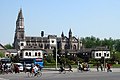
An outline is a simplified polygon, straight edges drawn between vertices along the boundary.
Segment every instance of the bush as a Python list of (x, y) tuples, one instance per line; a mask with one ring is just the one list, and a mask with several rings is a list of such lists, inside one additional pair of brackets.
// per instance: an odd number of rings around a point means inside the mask
[(5, 54), (2, 52), (0, 52), (0, 57), (5, 57)]
[(56, 61), (54, 60), (52, 55), (48, 54), (48, 56), (46, 58), (47, 62), (50, 63), (54, 63)]
[(72, 64), (75, 64), (75, 61), (71, 60), (70, 63), (70, 64), (74, 65)]
[(89, 60), (89, 64), (96, 64), (98, 60), (92, 58)]
[(44, 61), (44, 65), (47, 65), (48, 63), (45, 59)]

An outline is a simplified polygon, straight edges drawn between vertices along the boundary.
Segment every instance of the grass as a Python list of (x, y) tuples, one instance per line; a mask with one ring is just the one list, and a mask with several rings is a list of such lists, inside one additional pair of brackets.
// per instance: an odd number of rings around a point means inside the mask
[(115, 68), (120, 68), (120, 64), (113, 64), (112, 67)]

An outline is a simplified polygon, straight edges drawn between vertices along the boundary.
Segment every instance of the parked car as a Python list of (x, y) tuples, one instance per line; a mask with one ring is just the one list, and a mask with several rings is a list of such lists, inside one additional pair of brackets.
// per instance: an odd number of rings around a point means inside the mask
[(28, 71), (30, 71), (32, 65), (30, 64), (26, 64), (25, 66), (25, 70)]

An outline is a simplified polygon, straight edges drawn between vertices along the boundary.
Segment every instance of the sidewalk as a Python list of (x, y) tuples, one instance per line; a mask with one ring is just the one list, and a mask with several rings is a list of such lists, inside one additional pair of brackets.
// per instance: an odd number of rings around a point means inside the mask
[[(56, 68), (43, 68), (43, 72), (47, 72), (50, 71), (48, 72), (52, 71), (50, 72), (54, 71), (58, 71), (59, 69), (60, 68), (54, 69)], [(111, 68), (112, 72), (120, 72), (120, 68)], [(93, 72), (97, 72), (97, 69), (95, 68), (90, 68), (90, 71)], [(77, 72), (77, 68), (72, 68), (73, 72)], [(106, 72), (107, 72), (106, 68), (105, 71)], [(68, 70), (68, 68), (65, 69)], [(99, 70), (100, 70), (100, 69), (99, 68)]]
[[(112, 72), (120, 72), (120, 68), (111, 68)], [(90, 68), (90, 70), (95, 72), (96, 71), (98, 70), (95, 68)], [(105, 72), (107, 72), (107, 69), (105, 69)], [(100, 69), (99, 68), (99, 70), (100, 70)], [(103, 68), (103, 70), (104, 70), (104, 69)]]

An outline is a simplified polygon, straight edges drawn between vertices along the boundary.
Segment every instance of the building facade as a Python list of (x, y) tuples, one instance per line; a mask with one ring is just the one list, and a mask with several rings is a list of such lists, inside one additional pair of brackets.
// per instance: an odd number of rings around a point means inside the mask
[[(15, 32), (14, 41), (13, 45), (15, 49), (19, 51), (21, 58), (34, 58), (32, 57), (38, 54), (38, 56), (40, 51), (44, 51), (48, 53), (53, 53), (53, 50), (56, 48), (58, 52), (59, 49), (59, 53), (63, 55), (67, 52), (68, 53), (71, 55), (76, 56), (77, 51), (79, 50), (82, 45), (82, 44), (79, 39), (75, 38), (77, 37), (72, 36), (72, 32), (71, 29), (69, 30), (68, 37), (64, 36), (64, 35), (63, 31), (60, 37), (58, 37), (55, 35), (48, 35), (46, 38), (44, 35), (44, 31), (41, 31), (41, 36), (26, 36), (25, 33), (24, 22), (24, 18), (22, 13), (22, 9), (20, 9), (16, 22), (16, 28)], [(32, 51), (32, 52), (29, 56), (28, 54)]]
[(92, 57), (97, 59), (101, 59), (102, 57), (106, 58), (110, 58), (110, 49), (109, 49), (105, 47), (101, 47), (93, 49), (91, 53), (92, 53)]
[(56, 35), (52, 35), (44, 36), (44, 31), (41, 31), (41, 36), (26, 36), (25, 33), (24, 23), (24, 19), (22, 11), (22, 9), (20, 9), (16, 22), (16, 27), (15, 32), (14, 41), (13, 45), (14, 47), (18, 52), (22, 59), (23, 58), (38, 58), (43, 57), (44, 52), (45, 53), (49, 53), (53, 54), (54, 53), (53, 50), (56, 49), (57, 55), (58, 57), (63, 56), (70, 56), (75, 57), (79, 56), (84, 59), (90, 58), (94, 58), (98, 59), (102, 57), (109, 58), (110, 58), (110, 50), (105, 48), (94, 48), (88, 49), (83, 47), (82, 44), (82, 43), (79, 38), (76, 38), (76, 37), (71, 34), (73, 34), (71, 28), (68, 33), (68, 37), (64, 35), (64, 33), (62, 32), (60, 37), (59, 37)]

